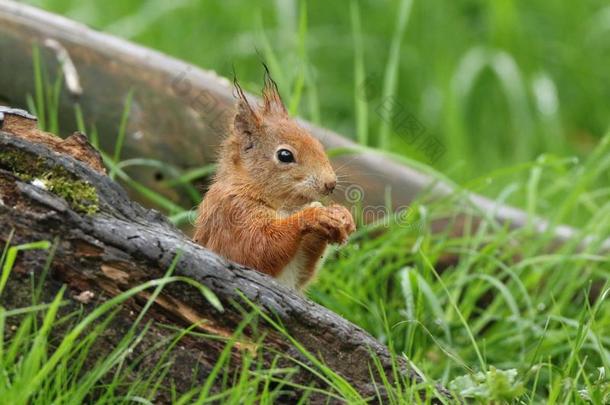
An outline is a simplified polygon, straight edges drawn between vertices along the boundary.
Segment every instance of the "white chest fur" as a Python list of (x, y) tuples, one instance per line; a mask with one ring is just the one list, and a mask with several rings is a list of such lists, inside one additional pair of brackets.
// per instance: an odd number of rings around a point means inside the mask
[[(280, 283), (294, 289), (298, 289), (302, 280), (306, 268), (308, 257), (305, 251), (300, 247), (292, 260), (285, 266), (276, 279)], [(282, 217), (286, 217), (294, 213), (294, 209), (293, 211), (279, 211), (278, 214)], [(323, 206), (318, 202), (314, 202), (308, 205), (311, 206)], [(320, 259), (315, 267), (319, 267), (323, 259)]]
[(298, 288), (302, 277), (302, 275), (305, 270), (307, 258), (302, 248), (299, 248), (295, 256), (284, 268), (280, 273), (276, 280), (282, 284), (295, 289)]

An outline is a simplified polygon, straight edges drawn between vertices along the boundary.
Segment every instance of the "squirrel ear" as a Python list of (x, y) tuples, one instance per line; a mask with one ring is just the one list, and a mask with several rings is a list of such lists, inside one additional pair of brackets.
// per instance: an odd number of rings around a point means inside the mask
[(238, 100), (237, 111), (234, 121), (234, 128), (239, 133), (253, 132), (255, 128), (259, 126), (261, 122), (259, 115), (254, 110), (249, 103), (243, 91), (236, 78), (234, 78), (234, 86)]
[(278, 87), (276, 83), (271, 77), (268, 67), (263, 63), (265, 71), (264, 80), (263, 96), (264, 108), (263, 110), (264, 114), (278, 114), (287, 115), (287, 111), (281, 99), (279, 92)]

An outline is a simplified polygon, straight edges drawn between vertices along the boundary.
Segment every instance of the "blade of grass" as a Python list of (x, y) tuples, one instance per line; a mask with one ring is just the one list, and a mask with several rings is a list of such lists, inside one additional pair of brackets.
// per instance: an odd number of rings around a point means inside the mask
[(351, 0), (350, 5), (350, 13), (351, 19), (354, 50), (354, 98), (356, 122), (357, 136), (358, 143), (365, 146), (369, 146), (368, 131), (368, 106), (366, 90), (364, 85), (365, 81), (364, 47), (363, 42), (359, 2), (356, 0)]
[(0, 277), (0, 296), (1, 296), (5, 287), (9, 277), (17, 258), (18, 253), (31, 250), (48, 250), (51, 246), (50, 242), (46, 241), (37, 241), (39, 242), (34, 242), (11, 247), (9, 248), (4, 261), (2, 269), (2, 273)]
[[(385, 68), (382, 96), (383, 101), (395, 98), (396, 89), (398, 81), (398, 77), (401, 45), (411, 12), (413, 0), (401, 0), (397, 16), (396, 24), (390, 47), (388, 61)], [(382, 115), (381, 125), (379, 131), (380, 148), (386, 150), (390, 147), (390, 140), (393, 112), (384, 109), (381, 111)]]
[[(112, 157), (113, 163), (119, 163), (123, 146), (124, 141), (126, 134), (128, 121), (132, 105), (133, 98), (134, 92), (132, 88), (128, 93), (125, 99), (124, 104), (123, 110), (120, 122), (119, 129), (115, 143), (114, 152)], [(112, 169), (109, 175), (113, 180), (116, 174)]]

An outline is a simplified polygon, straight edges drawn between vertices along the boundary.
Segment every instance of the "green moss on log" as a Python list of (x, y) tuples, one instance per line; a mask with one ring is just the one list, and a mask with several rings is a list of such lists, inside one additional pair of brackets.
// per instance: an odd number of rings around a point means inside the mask
[(0, 167), (10, 171), (23, 181), (29, 182), (45, 188), (49, 191), (66, 200), (75, 211), (91, 215), (96, 214), (99, 210), (99, 200), (96, 189), (90, 183), (76, 178), (64, 168), (60, 166), (48, 167), (43, 159), (25, 152), (14, 149), (0, 150)]

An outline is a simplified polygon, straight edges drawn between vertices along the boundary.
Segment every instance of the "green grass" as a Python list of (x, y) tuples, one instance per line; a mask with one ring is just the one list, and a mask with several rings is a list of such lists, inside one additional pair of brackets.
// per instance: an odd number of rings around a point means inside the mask
[[(557, 206), (549, 206), (546, 198), (557, 193), (567, 196), (585, 178), (606, 175), (610, 140), (609, 135), (588, 162), (575, 166), (569, 162), (555, 168), (541, 162), (529, 171), (535, 175), (539, 168), (547, 181), (559, 175), (563, 188), (552, 182), (535, 181), (534, 175), (526, 176), (512, 187), (525, 191), (529, 185), (533, 207), (548, 207), (542, 212), (552, 218), (558, 213), (588, 211), (588, 221), (582, 227), (577, 242), (587, 235), (595, 235), (592, 248), (578, 253), (573, 242), (553, 253), (544, 248), (549, 240), (533, 236), (530, 229), (512, 231), (490, 221), (477, 230), (458, 238), (440, 234), (432, 235), (427, 225), (432, 218), (453, 217), (461, 195), (442, 202), (412, 206), (412, 211), (423, 213), (424, 226), (411, 227), (396, 224), (380, 236), (370, 237), (370, 231), (362, 227), (348, 245), (329, 258), (311, 294), (314, 299), (367, 329), (398, 352), (404, 353), (426, 374), (449, 384), (461, 374), (470, 375), (483, 370), (515, 370), (514, 393), (523, 392), (517, 397), (524, 403), (577, 403), (582, 400), (579, 390), (593, 395), (609, 395), (607, 375), (610, 357), (610, 313), (607, 300), (610, 257), (595, 255), (595, 245), (610, 234), (610, 204), (607, 197), (608, 189), (595, 189), (579, 194), (574, 206), (569, 198)], [(455, 254), (460, 260), (449, 267), (439, 266), (439, 258), (449, 252)], [(589, 209), (584, 208), (591, 194), (606, 193)], [(493, 397), (483, 396), (484, 403)]]
[[(353, 137), (362, 145), (354, 150), (335, 150), (331, 154), (354, 153), (368, 147), (384, 148), (384, 153), (439, 177), (449, 176), (457, 181), (457, 192), (441, 201), (430, 202), (423, 194), (410, 208), (408, 217), (360, 227), (348, 245), (331, 253), (309, 293), (311, 298), (367, 330), (399, 356), (406, 355), (430, 381), (437, 381), (483, 404), (493, 401), (521, 404), (607, 403), (610, 399), (610, 312), (608, 304), (610, 259), (597, 253), (597, 246), (610, 235), (610, 135), (608, 129), (610, 81), (608, 40), (610, 6), (603, 1), (551, 2), (392, 1), (382, 8), (371, 2), (261, 2), (253, 9), (244, 2), (179, 2), (167, 11), (159, 0), (142, 7), (138, 1), (112, 2), (112, 6), (69, 0), (42, 0), (35, 3), (230, 76), (233, 64), (249, 90), (257, 91), (261, 74), (259, 50), (274, 74), (291, 110)], [(555, 251), (548, 251), (549, 235), (535, 235), (531, 225), (513, 231), (487, 217), (479, 229), (466, 220), (466, 235), (431, 234), (429, 223), (438, 218), (455, 218), (457, 206), (465, 212), (477, 211), (464, 200), (468, 190), (521, 206), (531, 215), (543, 215), (554, 225), (565, 223), (578, 226), (577, 238)], [(210, 166), (184, 172), (144, 156), (121, 161), (121, 134), (114, 149), (103, 154), (115, 177), (181, 225), (193, 218), (190, 210), (130, 179), (129, 168), (137, 165), (165, 172), (168, 185), (189, 194), (194, 205), (201, 197), (194, 183), (214, 170)], [(263, 370), (256, 358), (248, 359), (240, 376), (210, 395), (211, 378), (180, 399), (187, 404), (197, 399), (227, 403), (272, 403), (279, 393), (269, 386), (292, 384), (287, 370)], [(56, 319), (31, 327), (40, 317), (34, 317), (1, 347), (19, 347), (0, 358), (4, 370), (18, 382), (35, 374), (54, 353), (45, 340)], [(98, 364), (87, 381), (75, 371), (86, 357), (86, 345), (79, 347), (76, 363), (59, 361), (52, 371), (47, 367), (39, 390), (31, 394), (30, 402), (47, 403), (82, 397), (116, 363)], [(406, 142), (377, 110), (381, 99), (394, 96), (425, 128), (427, 136), (437, 136), (448, 149), (442, 159), (429, 163), (416, 145)], [(53, 128), (57, 84), (41, 73), (35, 79), (37, 91), (31, 102), (47, 128)], [(311, 354), (302, 352), (331, 387), (329, 397), (360, 402), (353, 389)], [(156, 371), (127, 386), (131, 396), (147, 399), (157, 390)], [(414, 390), (400, 383), (390, 387), (392, 403), (411, 403)], [(118, 376), (100, 390), (100, 403), (128, 402), (117, 397)], [(18, 313), (39, 312), (51, 320), (62, 297), (50, 304), (34, 304)], [(115, 353), (117, 360), (138, 338), (128, 335)], [(10, 256), (5, 248), (2, 280), (10, 276)], [(82, 131), (96, 133), (76, 110)], [(226, 372), (226, 355), (218, 360), (216, 374)], [(85, 341), (93, 344), (101, 329), (89, 331)], [(577, 244), (589, 236), (589, 248), (579, 252)], [(372, 83), (362, 95), (362, 82), (371, 79)], [(129, 111), (129, 100), (116, 110)], [(19, 394), (7, 384), (1, 390)], [(43, 347), (47, 353), (28, 354)], [(9, 311), (2, 311), (1, 326)]]
[[(171, 398), (173, 403), (212, 403), (245, 404), (273, 403), (289, 389), (297, 388), (304, 392), (303, 400), (313, 393), (352, 403), (365, 403), (365, 399), (343, 378), (306, 350), (273, 319), (264, 313), (253, 303), (246, 300), (251, 309), (229, 339), (195, 332), (195, 324), (186, 329), (178, 329), (171, 325), (160, 326), (174, 332), (160, 338), (158, 332), (150, 333), (151, 321), (144, 323), (145, 315), (165, 286), (177, 282), (188, 283), (201, 291), (203, 298), (222, 310), (216, 297), (203, 286), (188, 278), (172, 276), (173, 268), (178, 259), (179, 253), (163, 278), (149, 281), (109, 299), (88, 312), (81, 309), (62, 311), (70, 302), (64, 285), (48, 303), (39, 302), (47, 269), (40, 274), (31, 273), (31, 292), (20, 293), (24, 296), (31, 293), (32, 306), (7, 309), (0, 307), (0, 362), (2, 373), (0, 380), (0, 395), (7, 404), (80, 404), (84, 402), (102, 404), (155, 403), (158, 394)], [(185, 393), (177, 393), (174, 387), (161, 384), (172, 365), (173, 351), (186, 335), (193, 339), (222, 339), (226, 344), (210, 374), (202, 381), (196, 379), (194, 374), (192, 388)], [(247, 350), (241, 350), (243, 362), (236, 371), (230, 371), (227, 366), (236, 343), (247, 326), (256, 334), (256, 316), (261, 317), (287, 337), (311, 364), (280, 353), (266, 353), (266, 357), (276, 356), (270, 369), (263, 365), (263, 349), (254, 354)], [(99, 350), (92, 350), (96, 344), (106, 345), (104, 334), (119, 310), (121, 304), (145, 290), (153, 290), (145, 305), (116, 346), (102, 356)], [(47, 240), (13, 247), (7, 244), (1, 257), (2, 280), (8, 280), (18, 252), (34, 249), (49, 250), (48, 264), (52, 262), (54, 251)], [(290, 381), (297, 367), (303, 367), (329, 385), (328, 390), (304, 386)], [(405, 381), (400, 381), (400, 390), (388, 384), (389, 389), (398, 391), (393, 395), (406, 399), (416, 398), (419, 389), (435, 390), (431, 385), (408, 386)], [(143, 360), (154, 353), (161, 353), (155, 365), (142, 367)], [(274, 366), (281, 357), (285, 360), (282, 368)], [(143, 340), (148, 340), (147, 348), (139, 349)], [(371, 370), (373, 377), (380, 370)]]
[[(331, 253), (310, 292), (310, 297), (369, 331), (399, 356), (406, 355), (430, 381), (438, 381), (485, 404), (492, 399), (512, 403), (603, 403), (609, 399), (610, 387), (607, 377), (610, 366), (610, 313), (606, 298), (610, 291), (608, 280), (609, 258), (595, 254), (595, 247), (610, 230), (610, 204), (607, 198), (608, 190), (590, 189), (545, 212), (549, 214), (587, 210), (590, 218), (580, 231), (593, 237), (590, 249), (578, 253), (574, 242), (552, 253), (545, 248), (548, 240), (532, 236), (531, 229), (510, 230), (490, 220), (477, 230), (460, 237), (430, 233), (428, 223), (435, 218), (454, 216), (462, 193), (432, 204), (423, 199), (412, 205), (408, 222), (402, 219), (361, 227), (348, 245)], [(149, 402), (158, 390), (171, 389), (158, 385), (166, 362), (150, 373), (133, 375), (134, 369), (126, 368), (109, 380), (112, 371), (147, 332), (127, 334), (114, 353), (81, 376), (88, 353), (120, 302), (143, 288), (155, 289), (179, 279), (168, 275), (165, 279), (157, 280), (117, 297), (88, 316), (56, 313), (66, 298), (63, 290), (52, 303), (33, 302), (31, 307), (0, 311), (0, 326), (16, 315), (23, 315), (15, 332), (1, 346), (0, 364), (6, 375), (0, 394), (14, 403), (50, 403), (54, 401), (77, 403), (92, 394), (102, 403), (125, 403), (137, 397)], [(216, 376), (226, 372), (226, 354), (219, 359), (214, 374), (175, 401), (239, 403), (273, 403), (283, 388), (291, 387), (290, 372), (284, 369), (264, 369), (258, 358), (247, 358), (240, 376), (221, 379), (227, 382), (214, 393), (208, 392)], [(610, 150), (610, 135), (584, 163), (540, 161), (532, 165), (516, 188), (528, 189), (534, 207), (545, 206), (545, 197), (557, 193), (568, 194), (573, 186), (604, 174)], [(297, 338), (288, 336), (311, 363), (308, 367), (329, 383), (328, 397), (356, 403), (364, 400), (339, 376), (299, 345)], [(2, 284), (8, 279), (17, 252), (28, 248), (49, 249), (48, 241), (7, 248), (2, 256)], [(387, 382), (393, 403), (411, 403), (416, 391), (402, 382), (398, 387)], [(76, 318), (60, 345), (50, 343), (48, 336), (52, 329)], [(212, 337), (178, 329), (174, 339), (159, 343), (159, 350), (169, 350), (184, 332), (203, 339)], [(456, 254), (460, 261), (447, 267), (438, 264), (446, 253)], [(564, 189), (551, 182), (534, 180), (549, 177), (561, 175)], [(93, 320), (99, 320), (99, 326), (91, 327)], [(132, 383), (122, 383), (127, 376)]]

